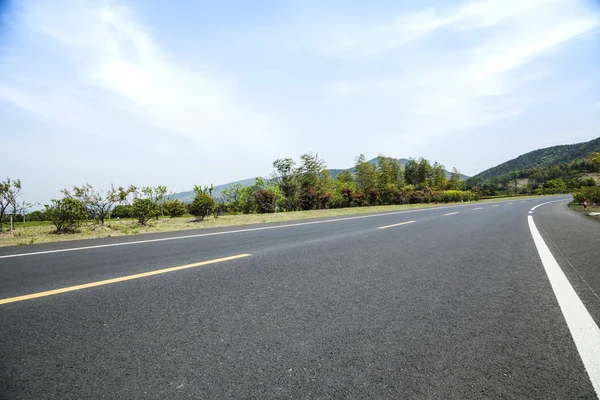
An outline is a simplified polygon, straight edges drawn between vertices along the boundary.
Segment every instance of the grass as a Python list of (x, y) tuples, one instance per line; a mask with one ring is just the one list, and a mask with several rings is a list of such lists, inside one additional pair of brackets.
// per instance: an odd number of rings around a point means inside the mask
[[(592, 207), (594, 206), (589, 206), (584, 211), (584, 209), (583, 205), (578, 204), (574, 204), (572, 201), (570, 204), (569, 202), (569, 208), (570, 208), (575, 211), (580, 212), (595, 212), (600, 213), (600, 206)], [(589, 217), (599, 221), (600, 221), (600, 215), (593, 215), (595, 216), (591, 216)]]
[[(406, 210), (439, 207), (462, 203), (449, 203), (447, 204), (417, 204), (363, 207), (323, 210), (302, 211), (268, 214), (224, 215), (216, 219), (211, 217), (201, 222), (194, 222), (193, 217), (189, 216), (178, 218), (167, 218), (151, 221), (148, 226), (140, 226), (130, 219), (106, 221), (105, 226), (95, 226), (90, 222), (80, 227), (79, 233), (58, 235), (50, 233), (55, 229), (49, 221), (37, 221), (27, 222), (24, 226), (22, 222), (15, 224), (15, 229), (12, 233), (8, 232), (0, 233), (0, 247), (75, 240), (111, 237), (184, 230), (206, 228), (237, 226), (262, 223), (291, 221), (315, 218), (330, 217)], [(540, 197), (538, 196), (521, 196), (517, 197), (509, 197), (502, 200), (511, 201)], [(492, 201), (496, 201), (500, 199), (486, 199), (475, 203), (484, 203)]]

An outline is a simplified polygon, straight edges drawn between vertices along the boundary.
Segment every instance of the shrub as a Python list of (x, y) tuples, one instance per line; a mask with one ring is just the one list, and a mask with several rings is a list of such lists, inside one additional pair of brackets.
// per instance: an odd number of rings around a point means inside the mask
[(264, 189), (258, 189), (254, 195), (258, 213), (275, 213), (275, 195), (272, 191)]
[(75, 233), (81, 222), (85, 220), (87, 216), (86, 210), (83, 204), (78, 200), (71, 198), (64, 198), (60, 200), (53, 199), (51, 205), (45, 205), (46, 209), (45, 213), (48, 218), (57, 229), (53, 232), (58, 234), (69, 233)]
[(582, 187), (581, 190), (573, 195), (574, 202), (578, 204), (583, 204), (584, 199), (588, 199), (588, 205), (595, 203), (600, 205), (600, 187)]
[(187, 211), (187, 205), (183, 201), (177, 200), (170, 200), (164, 203), (163, 208), (164, 212), (172, 218), (179, 217), (183, 216)]
[(132, 206), (129, 204), (122, 204), (124, 205), (119, 205), (115, 206), (110, 215), (114, 218), (131, 218), (132, 216)]
[(26, 215), (26, 220), (29, 221), (47, 221), (48, 219), (47, 215), (42, 211), (36, 210)]
[(302, 210), (314, 210), (316, 207), (318, 201), (318, 197), (317, 193), (314, 188), (310, 187), (305, 187), (301, 192), (300, 201), (300, 205)]
[(209, 216), (213, 212), (214, 204), (214, 200), (207, 193), (198, 192), (189, 208), (190, 213), (195, 216), (197, 221), (202, 221), (205, 217)]
[(159, 208), (155, 202), (148, 198), (136, 198), (133, 203), (132, 208), (132, 216), (136, 218), (141, 225), (146, 225), (150, 219), (159, 215)]

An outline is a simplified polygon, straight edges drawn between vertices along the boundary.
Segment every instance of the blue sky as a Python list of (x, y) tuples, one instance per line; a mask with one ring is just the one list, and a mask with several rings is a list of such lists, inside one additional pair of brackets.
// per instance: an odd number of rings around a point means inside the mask
[(0, 163), (1, 174), (23, 180), (25, 200), (43, 202), (59, 195), (59, 189), (88, 182), (99, 188), (132, 183), (139, 186), (164, 184), (174, 191), (190, 190), (194, 184), (218, 184), (270, 173), (273, 159), (317, 151), (331, 168), (349, 167), (360, 152), (367, 156), (426, 157), (472, 175), (528, 151), (552, 145), (586, 141), (600, 136), (600, 2), (578, 0), (506, 0), (415, 2), (401, 1), (232, 0), (30, 1), (8, 2), (0, 11), (0, 131), (3, 147)]

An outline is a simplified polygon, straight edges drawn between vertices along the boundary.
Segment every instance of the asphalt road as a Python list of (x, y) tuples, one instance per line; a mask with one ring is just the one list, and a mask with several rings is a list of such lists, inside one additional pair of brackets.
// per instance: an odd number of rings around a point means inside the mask
[[(531, 214), (551, 252), (596, 324), (600, 324), (600, 224), (567, 209), (566, 200), (544, 205), (529, 214), (531, 207), (557, 198), (542, 198), (534, 200), (471, 204), (454, 207), (296, 223), (202, 231), (197, 234), (184, 233), (0, 249), (0, 399), (40, 399), (319, 398), (475, 398), (520, 398), (563, 399), (596, 398), (594, 387), (537, 250), (527, 220)], [(116, 280), (102, 285), (1, 304), (1, 300), (111, 279)], [(122, 281), (118, 278), (237, 255), (249, 256)], [(118, 244), (149, 239), (143, 243)]]

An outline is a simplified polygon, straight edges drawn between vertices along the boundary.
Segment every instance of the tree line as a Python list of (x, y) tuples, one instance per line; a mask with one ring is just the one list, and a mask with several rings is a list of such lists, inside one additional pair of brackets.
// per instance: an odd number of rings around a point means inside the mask
[[(323, 159), (316, 154), (307, 153), (300, 156), (297, 162), (291, 158), (281, 158), (273, 162), (274, 171), (267, 179), (257, 178), (251, 186), (234, 185), (226, 189), (218, 196), (214, 196), (214, 187), (194, 186), (194, 200), (189, 205), (176, 199), (166, 186), (148, 187), (112, 187), (105, 191), (95, 189), (89, 183), (60, 191), (64, 196), (47, 203), (44, 210), (27, 213), (28, 220), (49, 220), (55, 225), (57, 233), (75, 232), (82, 222), (88, 220), (95, 224), (102, 225), (110, 218), (131, 218), (141, 225), (146, 225), (152, 220), (161, 217), (178, 217), (189, 214), (195, 217), (195, 221), (201, 221), (210, 215), (216, 218), (225, 213), (234, 214), (267, 213), (382, 205), (464, 201), (477, 200), (491, 191), (472, 182), (464, 182), (461, 173), (455, 167), (448, 177), (444, 165), (421, 158), (408, 160), (404, 166), (396, 159), (380, 155), (374, 162), (367, 161), (363, 154), (358, 156), (352, 170), (343, 170), (334, 177)], [(8, 214), (25, 218), (26, 210), (32, 206), (20, 201), (21, 181), (8, 179), (0, 184), (0, 224)], [(591, 158), (594, 170), (600, 169), (600, 159)], [(573, 166), (589, 168), (588, 161)]]

